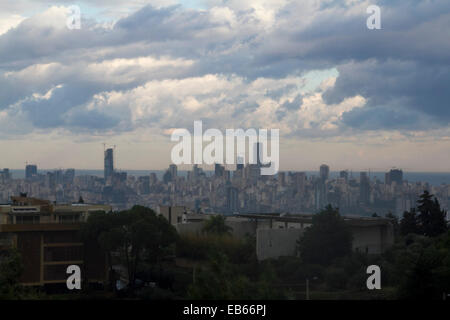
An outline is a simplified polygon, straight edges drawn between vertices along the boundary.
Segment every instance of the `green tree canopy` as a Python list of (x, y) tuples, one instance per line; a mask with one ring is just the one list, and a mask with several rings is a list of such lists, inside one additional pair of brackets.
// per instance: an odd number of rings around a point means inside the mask
[(312, 225), (307, 229), (298, 242), (298, 247), (302, 260), (307, 263), (315, 263), (323, 265), (327, 265), (337, 258), (352, 254), (352, 235), (351, 231), (340, 215), (338, 210), (329, 205), (322, 211), (314, 215), (312, 219)]
[(203, 229), (203, 232), (208, 233), (220, 235), (231, 235), (232, 229), (230, 226), (226, 225), (226, 219), (224, 216), (220, 215), (214, 215), (216, 216), (212, 216), (207, 220), (205, 221)]
[(188, 299), (215, 300), (231, 300), (274, 299), (284, 299), (284, 294), (280, 290), (274, 289), (272, 285), (277, 280), (273, 270), (263, 270), (260, 275), (260, 278), (255, 281), (251, 281), (248, 277), (242, 274), (240, 269), (229, 261), (226, 255), (220, 252), (215, 252), (210, 258), (207, 266), (199, 269), (196, 274), (194, 283), (188, 287)]
[(419, 233), (418, 220), (417, 214), (415, 208), (413, 208), (409, 211), (405, 211), (403, 215), (403, 217), (400, 222), (400, 231), (402, 235), (406, 235), (412, 233)]
[(19, 252), (15, 249), (10, 249), (4, 256), (0, 257), (0, 299), (15, 299), (19, 297), (21, 291), (21, 287), (19, 281), (22, 274), (24, 268), (21, 256)]
[(143, 261), (152, 264), (158, 263), (170, 250), (171, 245), (176, 242), (178, 235), (174, 227), (163, 217), (157, 214), (151, 209), (141, 206), (134, 206), (132, 209), (115, 213), (107, 213), (99, 212), (91, 214), (87, 222), (82, 228), (82, 234), (85, 239), (96, 239), (102, 248), (108, 253), (110, 265), (112, 252), (119, 253), (120, 258), (124, 263), (128, 272), (129, 283), (133, 288), (135, 281), (135, 276), (139, 266)]
[(446, 220), (446, 211), (441, 209), (440, 205), (437, 199), (427, 191), (425, 190), (418, 200), (418, 205), (417, 209), (413, 208), (409, 212), (405, 212), (400, 224), (401, 232), (404, 235), (411, 233), (419, 234), (431, 237), (435, 237), (446, 232), (448, 228)]

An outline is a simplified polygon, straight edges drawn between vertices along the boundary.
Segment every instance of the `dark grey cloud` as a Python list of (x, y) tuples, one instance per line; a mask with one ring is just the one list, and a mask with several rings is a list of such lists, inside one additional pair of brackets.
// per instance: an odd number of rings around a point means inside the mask
[[(300, 77), (309, 71), (336, 68), (339, 72), (335, 85), (323, 93), (324, 102), (332, 106), (359, 95), (366, 99), (366, 105), (343, 113), (341, 118), (332, 122), (339, 127), (332, 134), (349, 130), (423, 130), (449, 126), (450, 118), (450, 86), (450, 2), (446, 0), (419, 1), (415, 0), (389, 1), (375, 1), (382, 9), (382, 30), (367, 30), (366, 25), (367, 14), (364, 7), (357, 3), (347, 4), (343, 1), (322, 1), (317, 7), (315, 1), (293, 1), (276, 11), (272, 23), (256, 19), (255, 10), (239, 9), (217, 11), (217, 8), (203, 11), (188, 10), (180, 6), (158, 8), (147, 6), (120, 20), (111, 28), (105, 28), (93, 21), (84, 20), (82, 30), (67, 30), (62, 16), (55, 11), (27, 19), (15, 28), (0, 36), (0, 111), (17, 106), (29, 119), (33, 126), (40, 129), (61, 127), (70, 130), (133, 130), (134, 125), (165, 125), (188, 122), (198, 113), (168, 112), (186, 101), (167, 96), (165, 101), (151, 102), (152, 119), (132, 120), (129, 101), (111, 102), (115, 109), (89, 109), (88, 105), (98, 107), (93, 101), (96, 96), (108, 92), (126, 94), (152, 80), (188, 79), (213, 74), (241, 78), (244, 87), (261, 77), (282, 80), (294, 76)], [(262, 98), (243, 93), (215, 99), (218, 104), (210, 107), (217, 115), (216, 122), (221, 123), (221, 108), (228, 108), (231, 121), (257, 111)], [(297, 87), (291, 84), (275, 88), (267, 88), (265, 96), (278, 104), (274, 117), (277, 121), (286, 121), (302, 107), (305, 97), (297, 94), (287, 102), (281, 100)], [(130, 59), (146, 56), (194, 61), (187, 67), (160, 67), (157, 71), (139, 72), (139, 67), (127, 64)], [(310, 128), (299, 132), (321, 136), (321, 119), (310, 122)], [(52, 63), (57, 66), (47, 72), (33, 72), (24, 68)], [(198, 101), (207, 101), (210, 94), (220, 95), (220, 90), (205, 93), (200, 90), (194, 94)], [(31, 98), (37, 93), (42, 95), (58, 85), (48, 100)], [(102, 66), (92, 66), (115, 59), (124, 59)], [(206, 114), (205, 119), (214, 120), (214, 115)]]

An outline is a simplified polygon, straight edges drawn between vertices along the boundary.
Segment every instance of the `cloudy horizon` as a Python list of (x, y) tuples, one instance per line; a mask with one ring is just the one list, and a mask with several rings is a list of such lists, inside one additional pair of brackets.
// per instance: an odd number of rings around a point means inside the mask
[[(202, 120), (206, 128), (280, 128), (280, 170), (315, 170), (324, 162), (334, 171), (344, 169), (382, 171), (395, 167), (410, 171), (450, 172), (450, 36), (450, 2), (446, 0), (401, 0), (397, 1), (321, 0), (251, 0), (243, 2), (235, 0), (148, 1), (142, 0), (120, 1), (18, 0), (0, 4), (0, 166), (21, 169), (26, 162), (35, 163), (41, 168), (62, 168), (101, 169), (103, 144), (116, 145), (117, 166), (124, 169), (159, 170), (169, 167), (171, 147), (170, 132), (175, 128), (192, 129), (195, 120)], [(366, 25), (368, 5), (380, 5), (382, 30), (369, 30)], [(81, 8), (81, 29), (70, 30), (66, 25), (72, 4)]]

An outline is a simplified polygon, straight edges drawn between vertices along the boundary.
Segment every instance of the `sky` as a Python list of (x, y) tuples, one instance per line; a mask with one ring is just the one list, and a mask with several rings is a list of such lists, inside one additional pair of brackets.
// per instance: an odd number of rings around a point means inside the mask
[[(176, 128), (192, 129), (195, 120), (202, 120), (204, 128), (280, 129), (280, 170), (316, 170), (324, 162), (333, 170), (345, 169), (381, 171), (396, 167), (409, 171), (450, 172), (450, 0), (296, 0), (192, 0), (188, 1), (166, 0), (94, 0), (86, 1), (58, 0), (0, 1), (0, 168), (23, 169), (25, 162), (35, 163), (41, 168), (101, 169), (103, 165), (103, 143), (116, 146), (116, 167), (123, 169), (163, 169), (168, 167), (173, 144), (169, 134)], [(369, 30), (366, 25), (368, 7), (374, 4), (381, 8), (381, 29)], [(72, 4), (81, 8), (81, 29), (69, 29), (66, 25)]]

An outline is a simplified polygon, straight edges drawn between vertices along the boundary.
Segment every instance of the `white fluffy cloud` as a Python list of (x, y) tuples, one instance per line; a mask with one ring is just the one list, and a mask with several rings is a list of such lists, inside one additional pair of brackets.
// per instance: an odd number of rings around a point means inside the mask
[[(302, 0), (227, 1), (215, 0), (202, 1), (201, 10), (191, 2), (181, 6), (166, 6), (156, 1), (113, 2), (100, 0), (81, 4), (84, 13), (81, 30), (67, 30), (66, 23), (69, 1), (55, 1), (56, 6), (44, 9), (48, 2), (22, 0), (4, 6), (0, 27), (0, 132), (4, 137), (19, 139), (21, 135), (62, 132), (66, 137), (88, 134), (92, 136), (131, 135), (148, 129), (163, 135), (171, 128), (192, 126), (193, 120), (203, 120), (209, 127), (240, 127), (280, 128), (282, 137), (289, 139), (327, 139), (347, 141), (356, 135), (368, 140), (388, 135), (396, 140), (426, 137), (444, 141), (450, 120), (448, 84), (450, 80), (450, 40), (444, 31), (450, 28), (450, 3), (444, 0), (422, 1), (376, 1), (382, 8), (383, 30), (370, 31), (365, 27), (366, 9), (371, 1)], [(25, 9), (27, 2), (36, 13)]]

